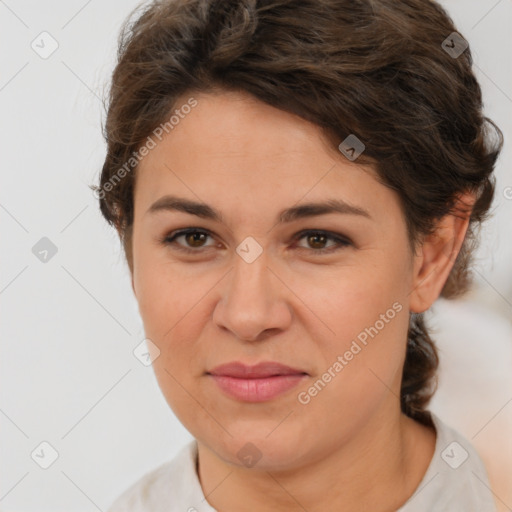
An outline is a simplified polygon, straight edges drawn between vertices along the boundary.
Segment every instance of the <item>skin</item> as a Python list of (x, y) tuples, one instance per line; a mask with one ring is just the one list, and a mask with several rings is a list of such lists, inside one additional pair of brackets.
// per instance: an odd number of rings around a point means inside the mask
[[(153, 366), (160, 388), (176, 416), (198, 441), (198, 474), (207, 501), (219, 511), (394, 511), (414, 493), (430, 462), (435, 448), (435, 432), (400, 413), (400, 382), (405, 354), (409, 313), (426, 311), (441, 292), (468, 227), (468, 217), (446, 216), (413, 254), (408, 243), (405, 220), (396, 193), (379, 182), (372, 168), (363, 168), (327, 144), (319, 127), (240, 92), (193, 94), (199, 103), (143, 160), (138, 168), (134, 199), (132, 282), (147, 335), (161, 351)], [(309, 373), (298, 387), (264, 403), (243, 403), (225, 395), (205, 372), (230, 360), (253, 364), (262, 361), (277, 361)], [(403, 309), (305, 406), (296, 397), (318, 380), (365, 328), (371, 326), (397, 301)], [(371, 217), (333, 213), (277, 224), (278, 213), (288, 206), (337, 197), (367, 210)], [(167, 193), (208, 204), (222, 212), (224, 223), (177, 211), (147, 212), (151, 205)], [(254, 237), (264, 252), (249, 264), (235, 250), (247, 236)], [(339, 247), (335, 240), (311, 237), (293, 238), (302, 229), (329, 231), (349, 239), (352, 244)], [(211, 231), (211, 235), (198, 238), (183, 236), (167, 246), (161, 240), (175, 231), (190, 227)], [(262, 455), (254, 467), (247, 467), (236, 454), (250, 441)], [(335, 246), (338, 250), (322, 255), (314, 251)], [(184, 246), (198, 252), (190, 255), (177, 249)], [(185, 104), (190, 94), (176, 104)]]

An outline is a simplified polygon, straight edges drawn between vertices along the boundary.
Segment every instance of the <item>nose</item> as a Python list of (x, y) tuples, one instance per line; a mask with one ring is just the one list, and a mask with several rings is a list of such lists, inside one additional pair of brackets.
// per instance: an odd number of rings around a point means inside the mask
[(267, 252), (263, 252), (257, 259), (249, 263), (235, 253), (234, 266), (222, 282), (220, 289), (221, 297), (214, 310), (213, 321), (219, 328), (228, 330), (238, 339), (251, 342), (260, 341), (287, 329), (292, 321), (292, 313), (289, 300), (291, 292), (276, 271), (271, 268), (272, 263), (268, 261)]

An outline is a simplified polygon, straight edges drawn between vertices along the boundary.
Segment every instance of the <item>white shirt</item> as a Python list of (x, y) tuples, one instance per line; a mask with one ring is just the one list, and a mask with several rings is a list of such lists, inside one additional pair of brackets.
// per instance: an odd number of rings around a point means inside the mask
[[(459, 433), (442, 422), (435, 414), (431, 413), (436, 431), (436, 441), (434, 454), (423, 478), (415, 492), (397, 512), (487, 512), (496, 512), (486, 470), (480, 457), (469, 441)], [(120, 495), (109, 508), (108, 512), (217, 512), (206, 500), (196, 471), (197, 453), (197, 441), (193, 440), (182, 448), (174, 458), (146, 474)]]

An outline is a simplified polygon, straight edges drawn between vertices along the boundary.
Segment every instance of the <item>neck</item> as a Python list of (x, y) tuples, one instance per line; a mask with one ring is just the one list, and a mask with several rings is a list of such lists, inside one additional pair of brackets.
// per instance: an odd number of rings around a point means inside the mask
[(362, 510), (385, 511), (396, 510), (412, 495), (423, 477), (432, 458), (435, 446), (435, 433), (433, 429), (422, 425), (407, 417), (398, 410), (392, 415), (375, 415), (355, 437), (339, 446), (334, 446), (329, 455), (296, 468), (278, 471), (250, 469), (227, 463), (198, 440), (198, 473), (203, 491), (209, 503), (219, 512), (234, 510), (245, 512), (257, 510), (261, 512), (336, 510), (344, 512), (353, 512)]

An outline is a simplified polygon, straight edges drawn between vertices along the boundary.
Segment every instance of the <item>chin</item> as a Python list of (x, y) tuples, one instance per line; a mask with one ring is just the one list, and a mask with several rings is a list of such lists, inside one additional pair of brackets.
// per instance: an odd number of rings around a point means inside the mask
[(233, 437), (226, 433), (222, 436), (199, 436), (203, 443), (219, 457), (227, 463), (235, 465), (240, 468), (259, 470), (272, 471), (293, 469), (303, 461), (307, 451), (302, 438), (298, 432), (294, 432), (289, 428), (285, 428), (283, 424), (276, 427), (276, 423), (272, 422), (272, 428), (268, 428), (267, 421), (264, 427), (251, 422), (251, 426), (246, 424), (237, 429), (235, 425), (230, 425), (226, 427)]

